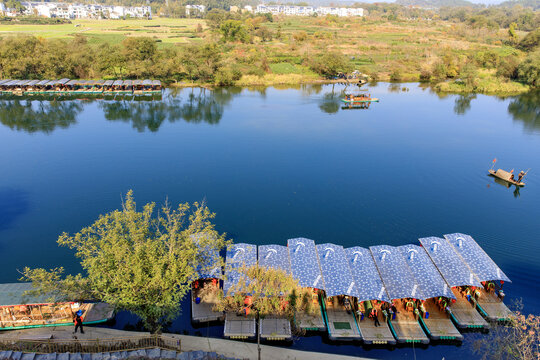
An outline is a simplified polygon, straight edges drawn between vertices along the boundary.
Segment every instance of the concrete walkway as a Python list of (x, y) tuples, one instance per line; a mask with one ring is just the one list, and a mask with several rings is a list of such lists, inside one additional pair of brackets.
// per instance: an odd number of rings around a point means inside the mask
[[(194, 351), (215, 352), (226, 357), (242, 359), (257, 359), (258, 352), (256, 343), (252, 343), (213, 338), (208, 338), (174, 334), (163, 334), (181, 340), (181, 346), (183, 351)], [(261, 345), (261, 359), (266, 360), (286, 360), (290, 359), (323, 360), (371, 360), (366, 358), (346, 356), (324, 353), (302, 351), (284, 348), (265, 345)], [(48, 338), (61, 339), (74, 339), (73, 330), (73, 326), (61, 326), (57, 327), (38, 328), (21, 330), (5, 331), (0, 331), (0, 339), (8, 338), (11, 339), (24, 339), (28, 340), (32, 339), (43, 340)], [(84, 334), (76, 333), (76, 339), (84, 340), (114, 338), (124, 338), (132, 336), (147, 335), (149, 333), (126, 331), (104, 328), (92, 327), (86, 326)]]

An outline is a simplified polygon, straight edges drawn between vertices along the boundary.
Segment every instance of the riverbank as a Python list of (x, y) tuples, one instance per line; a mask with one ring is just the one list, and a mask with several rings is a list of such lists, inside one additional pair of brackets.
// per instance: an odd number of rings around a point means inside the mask
[[(0, 340), (10, 339), (17, 340), (40, 340), (53, 339), (71, 341), (75, 339), (80, 340), (84, 340), (129, 339), (129, 337), (150, 335), (146, 332), (141, 332), (127, 331), (96, 327), (85, 327), (85, 334), (78, 333), (74, 336), (72, 327), (51, 327), (47, 328), (37, 328), (24, 330), (10, 331), (0, 331)], [(163, 334), (168, 337), (181, 340), (181, 348), (183, 352), (199, 351), (208, 352), (214, 352), (224, 357), (244, 359), (258, 359), (258, 353), (257, 344), (253, 343), (213, 338), (208, 338), (175, 334)], [(312, 352), (296, 350), (266, 345), (261, 345), (261, 358), (267, 360), (285, 360), (289, 359), (306, 360), (369, 360), (369, 358), (347, 356), (316, 352)]]

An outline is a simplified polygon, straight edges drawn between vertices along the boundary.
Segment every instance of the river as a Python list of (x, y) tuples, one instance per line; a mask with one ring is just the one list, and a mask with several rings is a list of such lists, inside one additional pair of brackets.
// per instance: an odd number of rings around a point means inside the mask
[[(56, 246), (59, 233), (74, 232), (93, 222), (100, 214), (119, 207), (121, 195), (133, 188), (137, 203), (162, 202), (167, 198), (173, 203), (205, 200), (212, 211), (217, 212), (216, 226), (236, 242), (285, 245), (288, 238), (309, 237), (318, 243), (331, 242), (345, 246), (399, 245), (417, 242), (417, 238), (457, 232), (471, 234), (514, 282), (505, 286), (507, 304), (522, 299), (525, 312), (539, 313), (540, 233), (540, 93), (532, 93), (514, 97), (438, 95), (418, 84), (397, 84), (379, 83), (369, 87), (369, 92), (382, 100), (366, 110), (342, 109), (339, 101), (343, 85), (307, 85), (294, 88), (219, 89), (213, 92), (205, 89), (166, 90), (160, 100), (103, 100), (90, 99), (59, 101), (2, 97), (0, 103), (0, 253), (2, 260), (1, 282), (15, 282), (23, 266), (48, 267), (64, 266), (70, 273), (80, 270), (71, 250)], [(294, 348), (383, 358), (454, 359), (469, 355), (475, 335), (470, 334), (462, 346), (440, 345), (424, 348), (371, 349), (350, 345), (332, 345), (318, 336), (296, 339)], [(531, 168), (523, 189), (508, 188), (485, 175), (496, 157), (496, 166), (517, 172)], [(195, 329), (189, 324), (189, 304), (168, 330), (200, 335), (221, 336), (222, 327)], [(129, 314), (119, 313), (115, 328), (132, 328), (136, 321)]]

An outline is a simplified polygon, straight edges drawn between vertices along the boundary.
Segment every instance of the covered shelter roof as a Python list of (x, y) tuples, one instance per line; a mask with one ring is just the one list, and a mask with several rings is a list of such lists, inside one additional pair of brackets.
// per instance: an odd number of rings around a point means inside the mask
[(444, 235), (445, 239), (462, 258), (472, 271), (473, 271), (480, 281), (487, 281), (500, 280), (508, 282), (512, 282), (506, 275), (496, 264), (491, 258), (478, 244), (470, 235), (455, 233)]
[(63, 78), (63, 79), (58, 80), (56, 84), (59, 85), (63, 85), (70, 81), (71, 80), (67, 78)]
[(65, 85), (70, 86), (76, 85), (79, 84), (79, 80), (70, 80), (70, 81), (65, 84)]
[(152, 80), (148, 79), (146, 79), (142, 81), (142, 85), (147, 86), (151, 86), (152, 84)]
[(348, 265), (346, 256), (343, 247), (329, 243), (324, 244), (320, 244), (316, 246), (322, 273), (325, 292), (327, 297), (346, 295), (357, 297), (358, 295), (355, 282), (350, 269)]
[[(198, 278), (193, 280), (202, 279), (213, 279), (211, 278), (222, 279), (222, 270), (220, 262), (221, 258), (218, 250), (214, 248), (210, 249), (209, 250), (208, 245), (201, 253), (198, 263), (197, 270)], [(190, 237), (199, 248), (201, 247), (200, 243), (200, 239), (204, 237), (210, 237), (214, 239), (213, 235), (207, 235), (203, 232), (202, 232), (191, 235)]]
[(7, 82), (3, 85), (10, 87), (8, 86), (12, 86), (16, 84), (17, 84), (18, 80), (11, 80)]
[(9, 306), (26, 304), (27, 305), (35, 305), (49, 303), (46, 295), (35, 296), (31, 296), (25, 295), (25, 292), (33, 289), (32, 283), (27, 282), (25, 283), (12, 283), (0, 284), (0, 306)]
[(386, 288), (381, 278), (371, 253), (369, 249), (358, 247), (352, 247), (344, 249), (351, 272), (356, 284), (358, 295), (357, 294), (358, 301), (379, 300), (389, 302), (390, 299), (387, 293)]
[(57, 82), (59, 80), (51, 80), (44, 85), (47, 85), (54, 86)]
[(10, 79), (5, 79), (0, 81), (0, 85), (3, 85), (13, 80)]
[(444, 239), (433, 237), (429, 237), (425, 238), (420, 238), (419, 241), (426, 252), (438, 269), (450, 287), (470, 285), (468, 286), (481, 286), (481, 285), (478, 279), (465, 262), (455, 251), (451, 245)]
[(19, 85), (29, 85), (27, 84), (33, 81), (31, 80), (20, 80)]
[(125, 82), (122, 80), (115, 80), (112, 85), (115, 86), (120, 86)]
[(321, 270), (319, 264), (317, 252), (314, 241), (306, 238), (294, 238), (287, 241), (293, 277), (298, 280), (301, 287), (309, 287), (313, 288), (324, 289), (324, 287)]
[(153, 86), (161, 86), (161, 84), (160, 80), (153, 80), (152, 83)]
[(450, 288), (428, 255), (421, 246), (410, 244), (406, 245), (400, 246), (398, 248), (414, 276), (417, 282), (420, 286), (423, 293), (426, 298), (432, 298), (442, 296), (450, 298), (455, 298)]
[(388, 292), (390, 299), (414, 298), (415, 299), (426, 299), (412, 272), (408, 267), (399, 249), (395, 247), (386, 245), (381, 245), (369, 247), (380, 274)]
[(94, 83), (94, 85), (103, 85), (105, 82), (105, 80), (96, 80)]
[(242, 275), (239, 270), (243, 267), (248, 267), (256, 265), (257, 261), (257, 249), (255, 245), (243, 243), (229, 245), (226, 252), (225, 279), (223, 285), (223, 290), (226, 295), (234, 295), (229, 293), (230, 288), (238, 284)]
[(138, 85), (142, 85), (142, 80), (132, 80), (132, 85), (136, 86)]
[(26, 86), (32, 86), (36, 85), (39, 81), (40, 80), (33, 80), (29, 81), (27, 84), (26, 82)]
[(133, 81), (131, 80), (124, 80), (123, 83), (124, 86), (131, 86), (133, 85)]
[(291, 266), (290, 262), (288, 249), (286, 246), (278, 245), (263, 245), (258, 247), (258, 262), (260, 266), (268, 267), (285, 271), (286, 273), (291, 274)]
[(41, 80), (41, 81), (36, 84), (36, 85), (43, 86), (49, 83), (51, 81), (49, 80)]
[(104, 81), (103, 85), (105, 86), (109, 86), (113, 85), (115, 81), (111, 80), (108, 80)]

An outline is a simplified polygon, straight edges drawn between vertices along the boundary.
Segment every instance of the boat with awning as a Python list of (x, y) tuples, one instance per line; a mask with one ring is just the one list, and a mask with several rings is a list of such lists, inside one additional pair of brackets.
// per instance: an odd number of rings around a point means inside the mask
[(456, 298), (451, 289), (427, 254), (421, 246), (409, 244), (398, 247), (402, 255), (426, 298), (420, 302), (419, 307), (415, 310), (418, 314), (418, 319), (432, 340), (453, 340), (462, 341), (463, 337), (453, 323), (449, 313), (449, 306)]
[[(217, 304), (220, 290), (220, 281), (223, 277), (222, 272), (221, 258), (217, 249), (205, 249), (198, 258), (197, 275), (193, 280), (191, 284), (191, 319), (193, 323), (198, 323), (220, 321), (224, 321), (224, 313), (216, 311), (212, 308)], [(202, 233), (198, 233), (190, 236), (196, 243), (200, 244), (200, 238), (204, 236), (213, 236)]]
[(444, 235), (446, 240), (460, 256), (474, 273), (483, 286), (477, 290), (480, 292), (478, 297), (472, 297), (477, 303), (477, 307), (481, 314), (487, 319), (491, 321), (500, 321), (502, 322), (510, 320), (513, 314), (503, 302), (504, 294), (502, 287), (505, 282), (512, 282), (506, 275), (469, 234), (455, 233)]
[(438, 237), (419, 238), (420, 243), (447, 283), (451, 288), (453, 293), (456, 298), (456, 302), (452, 302), (450, 306), (451, 313), (450, 316), (459, 328), (487, 328), (490, 326), (475, 309), (469, 301), (467, 297), (467, 292), (471, 290), (482, 286), (480, 282), (474, 273), (466, 263), (446, 240)]
[(10, 330), (42, 327), (63, 326), (73, 326), (74, 313), (80, 310), (82, 313), (83, 324), (88, 325), (106, 322), (114, 316), (114, 310), (111, 305), (104, 303), (81, 303), (64, 299), (52, 302), (49, 295), (30, 295), (26, 292), (33, 290), (32, 283), (9, 283), (7, 284), (0, 284), (0, 330)]
[(325, 313), (329, 338), (330, 340), (350, 341), (363, 339), (358, 326), (354, 312), (354, 306), (358, 295), (357, 288), (347, 261), (343, 247), (335, 244), (327, 243), (316, 245), (317, 252), (322, 274), (324, 288), (323, 309)]
[[(224, 296), (232, 296), (240, 289), (236, 289), (241, 285), (241, 281), (248, 283), (241, 271), (242, 268), (248, 268), (257, 264), (257, 246), (250, 244), (240, 243), (238, 244), (233, 244), (227, 247), (225, 266), (225, 278), (223, 284)], [(256, 335), (256, 320), (253, 312), (249, 313), (249, 304), (246, 308), (246, 312), (242, 314), (230, 312), (225, 313), (224, 337), (234, 339), (253, 339)]]
[[(289, 320), (286, 316), (282, 316), (275, 314), (268, 314), (263, 318), (259, 319), (259, 331), (261, 339), (266, 340), (292, 340), (292, 335), (291, 324)], [(290, 276), (291, 270), (288, 250), (286, 246), (278, 245), (264, 245), (258, 247), (258, 262), (259, 266), (283, 271)]]
[(426, 335), (417, 319), (414, 310), (416, 299), (425, 300), (426, 298), (415, 278), (398, 248), (386, 245), (371, 246), (370, 248), (373, 258), (381, 276), (393, 305), (397, 310), (397, 314), (393, 314), (389, 322), (391, 328), (398, 342), (407, 343), (429, 343), (429, 339)]
[[(389, 303), (390, 300), (369, 249), (358, 247), (352, 247), (344, 249), (351, 272), (357, 288), (357, 305), (355, 313), (357, 321), (364, 343), (369, 344), (395, 344), (396, 341), (383, 314), (381, 307), (382, 303)], [(381, 326), (376, 326), (374, 321), (367, 316), (374, 307), (376, 309), (379, 322)]]
[[(308, 309), (304, 312), (297, 312), (295, 315), (296, 326), (303, 330), (310, 331), (326, 331), (326, 325), (323, 319), (321, 300), (321, 291), (323, 288), (321, 270), (319, 266), (317, 251), (313, 240), (305, 238), (296, 238), (287, 240), (287, 245), (293, 278), (297, 279), (302, 290), (302, 297), (310, 297), (311, 301)], [(321, 312), (319, 316), (319, 308)]]

